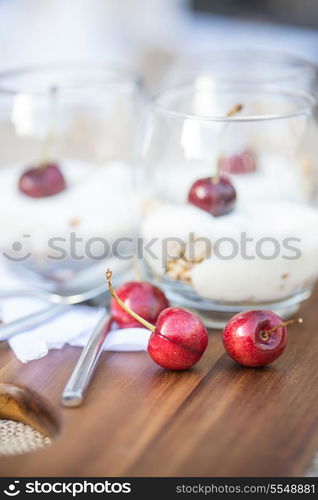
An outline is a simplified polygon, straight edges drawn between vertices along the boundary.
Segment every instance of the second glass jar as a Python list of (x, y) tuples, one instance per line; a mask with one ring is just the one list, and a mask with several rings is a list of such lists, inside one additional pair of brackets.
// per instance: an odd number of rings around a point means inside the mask
[(221, 327), (232, 314), (246, 309), (259, 308), (271, 309), (285, 317), (294, 313), (300, 303), (309, 296), (318, 274), (317, 254), (318, 248), (318, 210), (315, 206), (317, 145), (316, 98), (311, 93), (260, 85), (219, 84), (211, 88), (180, 87), (162, 93), (154, 99), (147, 124), (142, 153), (142, 235), (144, 247), (143, 257), (146, 269), (152, 279), (161, 283), (174, 303), (200, 311), (209, 326)]

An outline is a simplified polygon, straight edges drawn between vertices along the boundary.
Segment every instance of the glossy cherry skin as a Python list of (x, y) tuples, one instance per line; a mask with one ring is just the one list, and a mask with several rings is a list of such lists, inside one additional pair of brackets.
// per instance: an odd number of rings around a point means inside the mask
[(48, 163), (41, 166), (28, 169), (22, 174), (19, 180), (19, 190), (24, 194), (30, 197), (37, 198), (47, 197), (55, 195), (66, 189), (66, 183), (64, 177), (59, 167), (56, 163)]
[(202, 356), (208, 344), (208, 336), (207, 331), (203, 323), (198, 317), (186, 310), (175, 307), (166, 309), (159, 315), (154, 332), (151, 334), (148, 345), (148, 352), (150, 356), (156, 363), (164, 368), (171, 370), (184, 370), (189, 368), (196, 364)]
[(221, 175), (217, 182), (214, 182), (211, 177), (199, 179), (191, 186), (188, 196), (188, 202), (205, 211), (215, 216), (220, 216), (228, 213), (232, 211), (235, 205), (236, 199), (236, 192), (232, 183), (228, 177)]
[[(117, 294), (119, 297), (126, 305), (130, 309), (147, 321), (153, 324), (155, 324), (160, 313), (169, 306), (169, 303), (163, 292), (157, 287), (145, 282), (134, 282), (126, 282), (117, 289)], [(126, 312), (122, 308), (116, 301), (116, 300), (112, 298), (110, 306), (111, 315), (118, 325), (123, 328), (136, 327), (140, 327), (140, 323)]]
[(287, 329), (284, 325), (272, 332), (267, 340), (262, 338), (262, 333), (266, 332), (282, 322), (281, 318), (273, 312), (265, 310), (256, 310), (254, 311), (248, 311), (240, 313), (231, 318), (224, 329), (223, 334), (223, 344), (225, 349), (232, 359), (245, 366), (252, 367), (258, 367), (266, 365), (277, 359), (283, 352), (287, 343)]
[(256, 159), (254, 154), (250, 151), (246, 150), (241, 153), (237, 154), (227, 157), (220, 158), (219, 163), (219, 167), (221, 171), (226, 172), (232, 174), (244, 174), (251, 173), (256, 171)]

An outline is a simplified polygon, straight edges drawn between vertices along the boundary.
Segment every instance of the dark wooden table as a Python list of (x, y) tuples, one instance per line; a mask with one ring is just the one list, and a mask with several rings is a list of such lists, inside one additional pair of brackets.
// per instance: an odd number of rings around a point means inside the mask
[(18, 362), (7, 346), (0, 349), (0, 381), (16, 383), (30, 387), (53, 404), (61, 420), (61, 429), (52, 446), (31, 454), (0, 459), (0, 474), (15, 476), (283, 476), (297, 476), (303, 474), (318, 446), (318, 292), (314, 297), (303, 305), (301, 313), (305, 320), (303, 325), (291, 327), (288, 347), (282, 358), (266, 369), (249, 369), (238, 366), (224, 353), (219, 332), (211, 332), (208, 350), (195, 369), (181, 373), (164, 371), (154, 364), (145, 353), (104, 353), (83, 407), (79, 409), (63, 409), (59, 407), (59, 399), (62, 389), (78, 358), (80, 349), (67, 347), (60, 351), (51, 351), (46, 358), (24, 365)]

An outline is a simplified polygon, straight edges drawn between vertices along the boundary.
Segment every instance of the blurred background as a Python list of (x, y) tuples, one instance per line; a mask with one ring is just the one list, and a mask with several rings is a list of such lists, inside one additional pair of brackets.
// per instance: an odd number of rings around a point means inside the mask
[(127, 62), (146, 76), (149, 84), (154, 85), (164, 68), (177, 57), (224, 47), (270, 48), (294, 52), (318, 63), (318, 2), (314, 0), (265, 0), (258, 2), (250, 0), (68, 0), (0, 0), (0, 70), (28, 64), (56, 61), (119, 60)]

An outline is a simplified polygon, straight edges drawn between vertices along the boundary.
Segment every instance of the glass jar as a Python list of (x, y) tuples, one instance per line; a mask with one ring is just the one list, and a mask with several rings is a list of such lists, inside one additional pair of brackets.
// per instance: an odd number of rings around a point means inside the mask
[[(0, 247), (7, 262), (20, 272), (31, 272), (59, 286), (76, 274), (102, 262), (103, 268), (109, 264), (118, 272), (127, 267), (127, 259), (120, 259), (119, 238), (133, 238), (136, 221), (133, 157), (135, 135), (143, 106), (139, 81), (135, 75), (125, 68), (90, 64), (85, 65), (59, 64), (14, 71), (0, 75), (0, 134), (2, 146), (0, 153), (0, 220), (1, 226)], [(37, 178), (41, 167), (44, 179), (36, 181), (42, 184), (42, 194), (37, 192), (34, 186), (35, 181), (25, 172), (36, 169)], [(52, 190), (60, 173), (64, 178), (64, 186), (57, 188), (58, 192), (46, 194), (42, 183), (50, 185)], [(22, 175), (26, 175), (26, 185), (34, 183), (28, 193), (21, 188)], [(46, 167), (53, 164), (54, 173), (47, 173)]]
[[(142, 218), (143, 258), (146, 270), (153, 280), (161, 282), (172, 302), (199, 311), (209, 326), (221, 327), (234, 313), (247, 309), (258, 308), (272, 309), (284, 317), (291, 315), (301, 302), (309, 297), (318, 274), (317, 254), (318, 250), (318, 210), (315, 204), (317, 181), (317, 104), (315, 96), (308, 92), (262, 85), (216, 84), (212, 88), (180, 87), (163, 92), (154, 98), (148, 120), (142, 150)], [(219, 185), (221, 177), (236, 191), (236, 200), (226, 195)]]

